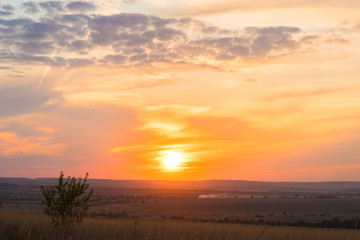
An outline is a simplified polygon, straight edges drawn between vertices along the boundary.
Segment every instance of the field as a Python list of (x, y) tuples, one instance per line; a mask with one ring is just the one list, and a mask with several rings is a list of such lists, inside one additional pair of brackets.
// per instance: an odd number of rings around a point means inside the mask
[[(237, 183), (206, 183), (195, 187), (184, 186), (167, 186), (135, 182), (110, 182), (94, 181), (90, 184), (96, 189), (91, 200), (88, 216), (80, 226), (72, 232), (71, 239), (176, 239), (305, 239), (360, 239), (360, 234), (358, 222), (360, 218), (360, 197), (358, 184), (292, 184), (275, 185), (250, 183), (246, 185)], [(0, 221), (0, 239), (63, 239), (52, 229), (48, 218), (42, 214), (40, 184), (34, 180), (15, 179), (0, 179), (0, 198), (2, 202), (2, 207)], [(41, 184), (55, 184), (54, 179), (44, 180)]]
[[(195, 189), (129, 188), (113, 186), (98, 186), (93, 183), (95, 189), (88, 215), (93, 217), (110, 218), (131, 218), (157, 220), (169, 219), (176, 220), (195, 220), (218, 221), (225, 219), (231, 220), (268, 221), (275, 222), (280, 221), (295, 222), (300, 220), (313, 223), (338, 218), (343, 220), (348, 219), (360, 218), (360, 196), (358, 192), (335, 192), (329, 193), (309, 191), (304, 192), (274, 191), (250, 191)], [(9, 184), (2, 184), (0, 188), (0, 196), (3, 201), (3, 211), (42, 214), (39, 185)], [(198, 198), (203, 195), (206, 198)]]
[[(282, 239), (291, 240), (356, 240), (360, 239), (360, 231), (354, 230), (332, 229), (322, 229), (283, 227), (258, 226), (235, 224), (195, 223), (172, 221), (159, 221), (135, 220), (86, 219), (81, 225), (68, 235), (67, 239), (78, 240), (101, 240), (105, 239), (137, 240), (143, 239), (150, 240), (180, 240), (184, 239), (193, 240), (228, 240), (233, 239), (256, 240), (278, 240)], [(17, 239), (28, 240), (65, 239), (62, 235), (57, 233), (51, 226), (48, 217), (37, 215), (31, 215), (0, 213), (0, 239), (4, 240)]]

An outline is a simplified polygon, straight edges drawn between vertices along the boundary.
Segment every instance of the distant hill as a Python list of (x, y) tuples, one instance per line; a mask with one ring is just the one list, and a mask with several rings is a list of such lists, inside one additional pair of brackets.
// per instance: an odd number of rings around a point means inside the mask
[[(257, 191), (262, 192), (266, 191), (279, 192), (360, 192), (360, 182), (265, 182), (255, 181), (233, 180), (214, 180), (192, 181), (177, 181), (155, 180), (118, 180), (96, 179), (89, 179), (89, 183), (94, 187), (123, 188), (171, 189), (207, 190), (228, 191)], [(22, 178), (0, 178), (0, 184), (32, 185), (50, 185), (58, 183), (56, 178), (38, 178), (34, 179)]]

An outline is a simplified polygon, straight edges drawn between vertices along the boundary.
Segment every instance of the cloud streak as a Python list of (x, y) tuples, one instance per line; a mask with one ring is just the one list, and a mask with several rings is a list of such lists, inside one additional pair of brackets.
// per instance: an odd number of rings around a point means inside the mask
[(42, 112), (46, 110), (54, 107), (58, 105), (63, 99), (61, 93), (51, 89), (45, 87), (39, 88), (34, 85), (27, 85), (23, 86), (20, 86), (4, 88), (0, 89), (0, 118), (19, 115), (30, 113)]
[(75, 12), (79, 12), (90, 11), (96, 10), (96, 6), (93, 3), (89, 2), (79, 1), (75, 1), (67, 4), (66, 7), (69, 11)]
[[(277, 0), (271, 1), (263, 0), (259, 0), (255, 2), (251, 0), (247, 0), (239, 1), (235, 0), (215, 1), (208, 1), (202, 0), (190, 2), (185, 0), (177, 0), (168, 4), (158, 4), (153, 7), (153, 11), (160, 14), (166, 9), (168, 10), (166, 14), (173, 16), (191, 16), (195, 17), (229, 13), (232, 12), (246, 12), (244, 13), (259, 11), (279, 9), (283, 9), (315, 7), (329, 8), (329, 6), (339, 9), (340, 8), (350, 9), (359, 4), (359, 2), (355, 0), (346, 0), (341, 2), (334, 0), (321, 0), (317, 1), (299, 0), (287, 1), (289, 0)], [(176, 8), (169, 8), (170, 5), (176, 5)]]
[(314, 97), (316, 96), (329, 94), (338, 93), (348, 89), (344, 87), (340, 87), (336, 88), (318, 89), (298, 91), (300, 90), (284, 92), (271, 95), (264, 98), (264, 101), (273, 101), (287, 99), (296, 99), (310, 97)]

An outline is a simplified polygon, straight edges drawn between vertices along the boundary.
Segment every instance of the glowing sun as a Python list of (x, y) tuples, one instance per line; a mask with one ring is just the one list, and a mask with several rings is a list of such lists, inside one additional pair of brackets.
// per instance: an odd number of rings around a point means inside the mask
[(162, 160), (161, 161), (164, 168), (164, 169), (169, 170), (177, 170), (181, 167), (181, 163), (184, 162), (184, 159), (181, 153), (173, 150), (168, 150), (163, 152)]

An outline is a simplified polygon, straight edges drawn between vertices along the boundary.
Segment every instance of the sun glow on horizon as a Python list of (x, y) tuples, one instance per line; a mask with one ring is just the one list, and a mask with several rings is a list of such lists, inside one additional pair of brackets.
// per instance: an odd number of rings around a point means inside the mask
[(179, 152), (174, 150), (168, 150), (161, 152), (161, 161), (163, 169), (169, 171), (176, 171), (181, 169), (182, 168), (181, 166), (184, 161), (184, 159), (182, 153)]

